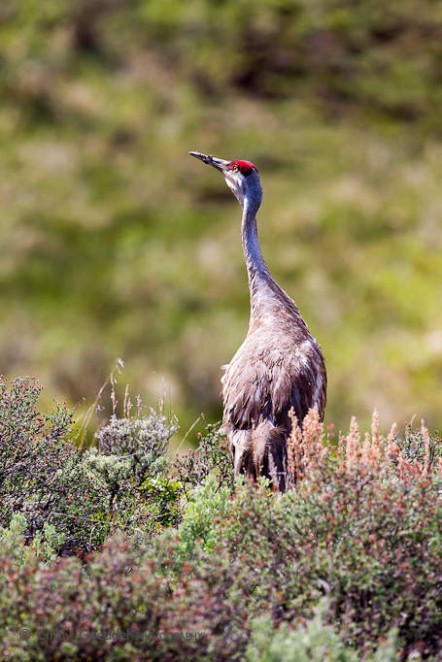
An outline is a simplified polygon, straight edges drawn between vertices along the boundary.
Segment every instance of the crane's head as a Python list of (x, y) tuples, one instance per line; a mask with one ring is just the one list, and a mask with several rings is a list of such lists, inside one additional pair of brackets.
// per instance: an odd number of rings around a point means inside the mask
[(243, 160), (238, 160), (230, 161), (192, 151), (190, 155), (214, 167), (222, 173), (228, 186), (243, 207), (245, 200), (253, 204), (258, 208), (262, 199), (262, 191), (259, 178), (258, 171), (255, 165), (249, 161)]

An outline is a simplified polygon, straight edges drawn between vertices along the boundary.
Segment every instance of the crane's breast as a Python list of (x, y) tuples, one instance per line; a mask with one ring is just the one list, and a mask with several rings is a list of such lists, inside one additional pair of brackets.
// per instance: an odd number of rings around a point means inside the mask
[(257, 426), (262, 420), (267, 420), (278, 426), (287, 425), (288, 413), (292, 406), (298, 419), (302, 421), (308, 410), (316, 404), (322, 414), (325, 404), (326, 376), (322, 353), (313, 338), (308, 337), (299, 342), (292, 342), (288, 339), (281, 341), (277, 346), (269, 347), (267, 338), (262, 339), (254, 335), (248, 337), (233, 358), (229, 365), (225, 366), (225, 373), (222, 379), (224, 406), (224, 423), (236, 429), (246, 429)]

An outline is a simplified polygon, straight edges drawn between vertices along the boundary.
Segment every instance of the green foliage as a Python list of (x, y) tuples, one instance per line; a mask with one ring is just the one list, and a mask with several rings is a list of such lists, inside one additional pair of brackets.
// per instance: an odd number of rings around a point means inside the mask
[(213, 553), (218, 537), (218, 533), (214, 526), (215, 521), (224, 520), (231, 514), (234, 504), (231, 500), (231, 491), (228, 486), (220, 486), (215, 477), (209, 476), (203, 485), (196, 487), (188, 498), (188, 502), (184, 510), (182, 520), (178, 529), (178, 533), (181, 541), (180, 549), (183, 560), (190, 560), (193, 555), (197, 542), (205, 552)]
[(140, 492), (144, 499), (148, 499), (150, 504), (150, 517), (156, 521), (161, 528), (177, 524), (181, 518), (180, 500), (183, 492), (182, 486), (180, 482), (169, 477), (170, 476), (160, 476), (146, 479), (140, 487)]
[(113, 418), (97, 432), (99, 447), (81, 453), (69, 440), (71, 417), (63, 408), (59, 408), (45, 420), (37, 411), (36, 404), (40, 389), (33, 381), (17, 380), (8, 388), (6, 381), (1, 381), (0, 420), (0, 459), (2, 463), (0, 489), (0, 524), (7, 528), (15, 516), (25, 523), (24, 536), (35, 545), (45, 543), (59, 552), (67, 553), (91, 551), (101, 545), (109, 534), (119, 528), (129, 531), (143, 524), (147, 532), (157, 530), (178, 519), (177, 504), (181, 494), (181, 485), (171, 477), (167, 478), (162, 474), (170, 463), (166, 457), (169, 439), (177, 429), (174, 422), (168, 423), (163, 415), (152, 411), (147, 418)]
[[(258, 619), (253, 623), (251, 640), (246, 651), (245, 659), (251, 662), (258, 660), (262, 662), (322, 662), (326, 660), (333, 662), (359, 662), (361, 658), (358, 652), (344, 644), (331, 626), (324, 622), (323, 614), (328, 610), (320, 602), (314, 616), (304, 624), (292, 629), (285, 624), (276, 629), (272, 625), (271, 619), (267, 617)], [(393, 630), (387, 640), (378, 647), (375, 653), (364, 657), (365, 662), (397, 662), (399, 658), (395, 634)]]
[(45, 420), (37, 411), (38, 386), (22, 379), (9, 385), (2, 381), (1, 448), (4, 472), (1, 486), (0, 573), (0, 637), (3, 656), (13, 660), (90, 659), (277, 660), (365, 660), (369, 662), (436, 659), (441, 650), (441, 615), (440, 571), (442, 560), (441, 443), (422, 426), (418, 432), (409, 426), (402, 437), (394, 428), (386, 438), (380, 433), (377, 415), (363, 440), (353, 419), (349, 434), (332, 446), (324, 443), (323, 433), (314, 411), (304, 422), (303, 432), (295, 429), (289, 444), (290, 470), (297, 488), (283, 494), (273, 494), (264, 480), (257, 486), (242, 482), (231, 485), (226, 451), (213, 427), (200, 440), (200, 448), (173, 463), (167, 454), (169, 436), (176, 427), (159, 413), (113, 418), (97, 432), (98, 448), (82, 452), (68, 442), (67, 415), (59, 409)]
[(64, 534), (57, 533), (54, 526), (46, 522), (43, 525), (43, 531), (37, 531), (29, 545), (25, 545), (25, 534), (28, 528), (28, 523), (23, 515), (17, 514), (12, 516), (10, 523), (8, 528), (0, 528), (0, 554), (7, 555), (15, 564), (22, 565), (31, 561), (39, 561), (44, 564), (55, 560), (58, 552), (63, 549), (65, 538)]
[(404, 423), (418, 410), (433, 428), (440, 427), (441, 338), (442, 314), (437, 305), (442, 275), (441, 251), (440, 64), (442, 43), (440, 10), (432, 0), (339, 2), (264, 0), (252, 8), (246, 1), (92, 0), (73, 3), (62, 0), (11, 0), (0, 7), (0, 141), (2, 149), (0, 172), (0, 277), (3, 299), (0, 334), (0, 366), (4, 374), (40, 374), (48, 383), (47, 410), (53, 396), (78, 404), (99, 389), (115, 356), (124, 356), (130, 382), (155, 401), (161, 388), (154, 375), (163, 377), (185, 430), (202, 410), (213, 420), (220, 418), (219, 366), (229, 360), (246, 333), (249, 306), (238, 224), (240, 211), (219, 178), (185, 156), (190, 148), (254, 160), (260, 168), (265, 194), (259, 225), (264, 254), (277, 280), (294, 297), (327, 356), (330, 378), (328, 416), (342, 430), (353, 412), (366, 424), (375, 404), (385, 419)]
[[(180, 483), (165, 481), (157, 476), (169, 466), (166, 457), (169, 441), (179, 427), (173, 422), (167, 423), (165, 416), (152, 410), (148, 417), (118, 418), (114, 413), (108, 424), (103, 426), (96, 434), (99, 448), (86, 451), (84, 461), (86, 467), (107, 487), (110, 501), (109, 505), (114, 516), (119, 520), (118, 512), (124, 506), (125, 510), (131, 508), (130, 501), (137, 501), (142, 494), (148, 503), (153, 500), (156, 505), (162, 504), (156, 516), (160, 519), (172, 516), (167, 503), (176, 501), (180, 491)], [(123, 517), (127, 524), (127, 511)], [(153, 514), (151, 511), (150, 516), (154, 522)]]
[(77, 548), (91, 549), (101, 543), (109, 530), (108, 525), (103, 526), (98, 523), (91, 524), (94, 516), (105, 508), (106, 495), (84, 471), (80, 454), (69, 440), (71, 417), (65, 409), (59, 408), (46, 419), (36, 410), (36, 402), (41, 389), (35, 382), (25, 379), (13, 381), (10, 388), (4, 380), (0, 381), (1, 398), (0, 405), (0, 459), (1, 463), (0, 500), (0, 522), (3, 527), (8, 527), (14, 515), (22, 515), (26, 524), (26, 539), (35, 540), (36, 535), (52, 544), (59, 535), (59, 543), (65, 551)]
[(198, 446), (197, 451), (191, 450), (175, 458), (174, 464), (177, 475), (182, 483), (189, 488), (198, 486), (203, 484), (209, 475), (216, 476), (218, 488), (222, 486), (228, 486), (233, 489), (234, 479), (233, 469), (230, 455), (227, 449), (227, 439), (219, 432), (219, 425), (208, 425), (204, 434), (198, 433)]
[[(54, 115), (58, 106), (56, 94), (44, 79), (44, 71), (56, 81), (76, 62), (88, 56), (106, 71), (127, 61), (133, 53), (156, 53), (163, 63), (176, 66), (180, 76), (201, 90), (217, 96), (232, 87), (242, 89), (259, 96), (285, 97), (307, 89), (325, 104), (353, 103), (409, 120), (424, 115), (434, 120), (438, 101), (437, 66), (441, 51), (440, 42), (441, 18), (430, 2), (391, 2), (387, 9), (377, 0), (372, 0), (356, 5), (349, 0), (331, 4), (321, 0), (313, 9), (307, 0), (274, 2), (266, 0), (251, 11), (246, 3), (229, 1), (221, 3), (212, 0), (184, 5), (177, 0), (126, 1), (122, 3), (94, 1), (79, 7), (53, 0), (46, 0), (43, 7), (33, 7), (34, 3), (19, 3), (5, 15), (3, 55), (7, 64), (3, 85), (16, 95), (22, 95), (35, 105), (34, 113)], [(26, 74), (25, 65), (35, 57), (42, 72), (36, 81)], [(60, 37), (66, 25), (70, 39)], [(418, 10), (420, 21), (414, 20)], [(416, 57), (419, 45), (424, 46)]]

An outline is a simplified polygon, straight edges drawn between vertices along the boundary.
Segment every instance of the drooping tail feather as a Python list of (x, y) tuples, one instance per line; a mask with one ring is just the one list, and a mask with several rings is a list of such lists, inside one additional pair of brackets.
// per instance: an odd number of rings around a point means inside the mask
[(243, 474), (255, 483), (261, 475), (269, 478), (274, 489), (284, 492), (287, 487), (287, 431), (275, 426), (270, 421), (263, 421), (256, 428), (244, 430), (234, 430), (229, 433), (230, 449), (233, 457), (235, 475)]

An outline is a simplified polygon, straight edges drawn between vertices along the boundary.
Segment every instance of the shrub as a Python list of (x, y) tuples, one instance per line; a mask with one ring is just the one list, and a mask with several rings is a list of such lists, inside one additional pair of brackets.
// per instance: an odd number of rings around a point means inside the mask
[(106, 489), (108, 496), (108, 509), (115, 527), (128, 531), (143, 525), (147, 532), (159, 529), (164, 525), (175, 522), (178, 518), (177, 503), (182, 490), (179, 482), (171, 479), (166, 475), (170, 464), (166, 456), (169, 440), (178, 428), (175, 421), (168, 422), (163, 414), (151, 410), (149, 417), (132, 417), (118, 418), (114, 412), (109, 423), (100, 428), (96, 434), (99, 448), (86, 451), (84, 459), (85, 466)]
[(224, 521), (235, 507), (235, 503), (229, 499), (230, 493), (228, 486), (219, 486), (214, 476), (209, 476), (203, 485), (196, 487), (192, 492), (185, 508), (178, 532), (181, 541), (180, 548), (180, 557), (184, 560), (191, 560), (197, 543), (203, 551), (212, 552), (215, 547), (219, 532), (215, 531), (214, 524), (217, 519)]
[(234, 479), (233, 466), (230, 454), (227, 447), (227, 442), (220, 432), (219, 425), (208, 425), (204, 435), (199, 433), (198, 438), (198, 446), (196, 450), (192, 450), (176, 458), (174, 464), (176, 473), (185, 488), (189, 489), (202, 484), (210, 474), (216, 474), (218, 486), (228, 486), (232, 491), (234, 483)]
[(108, 424), (100, 428), (96, 435), (99, 442), (99, 452), (104, 455), (113, 455), (124, 456), (130, 459), (132, 473), (141, 481), (151, 465), (163, 458), (168, 448), (169, 439), (179, 427), (174, 423), (168, 424), (164, 415), (159, 414), (152, 409), (150, 415), (143, 418), (138, 417), (134, 418), (125, 417), (119, 419), (114, 413)]
[(17, 514), (12, 517), (8, 528), (0, 528), (0, 553), (8, 556), (13, 559), (15, 564), (22, 565), (31, 559), (39, 560), (45, 563), (55, 560), (58, 550), (63, 547), (64, 539), (64, 534), (58, 534), (53, 526), (45, 522), (43, 526), (43, 536), (39, 530), (29, 546), (25, 544), (25, 533), (28, 527), (28, 523), (23, 515)]
[[(324, 622), (323, 612), (328, 611), (320, 607), (325, 603), (320, 603), (313, 618), (309, 619), (303, 624), (294, 629), (289, 628), (286, 623), (279, 628), (274, 628), (269, 617), (256, 619), (253, 623), (251, 639), (246, 651), (245, 659), (252, 662), (258, 659), (262, 662), (321, 662), (325, 660), (332, 662), (359, 662), (360, 656), (356, 650), (346, 646), (332, 627)], [(392, 631), (386, 641), (380, 644), (375, 653), (363, 658), (368, 662), (395, 662), (399, 659), (395, 632)]]
[(31, 660), (56, 659), (99, 659), (113, 654), (120, 659), (142, 659), (135, 653), (147, 645), (153, 646), (158, 636), (158, 621), (167, 583), (152, 574), (149, 564), (141, 565), (139, 555), (121, 538), (106, 544), (102, 553), (84, 566), (76, 558), (64, 559), (48, 568), (36, 567), (30, 563), (17, 568), (4, 563), (2, 570), (3, 593), (7, 600), (1, 600), (3, 656), (7, 650), (9, 659)]
[(0, 525), (8, 527), (14, 514), (22, 514), (26, 521), (25, 537), (27, 541), (36, 540), (36, 535), (46, 542), (53, 531), (52, 543), (58, 535), (58, 554), (83, 553), (98, 548), (111, 533), (119, 528), (130, 531), (143, 524), (147, 535), (178, 519), (177, 504), (181, 491), (180, 483), (164, 475), (168, 462), (166, 455), (168, 440), (176, 430), (175, 422), (168, 423), (164, 416), (153, 411), (145, 418), (117, 418), (114, 414), (108, 424), (98, 431), (99, 448), (80, 452), (70, 440), (72, 415), (64, 408), (58, 407), (54, 413), (45, 418), (38, 413), (36, 405), (41, 389), (33, 380), (22, 379), (13, 381), (9, 389), (4, 379), (0, 383)]
[(409, 440), (399, 438), (394, 431), (386, 438), (380, 436), (376, 415), (371, 432), (361, 442), (355, 420), (349, 435), (341, 440), (339, 451), (334, 455), (321, 448), (322, 432), (313, 411), (302, 433), (296, 430), (294, 444), (298, 453), (298, 489), (269, 500), (264, 491), (252, 491), (248, 496), (237, 500), (232, 522), (216, 524), (214, 535), (227, 546), (229, 555), (240, 558), (252, 585), (259, 587), (258, 594), (270, 600), (274, 624), (290, 623), (295, 627), (299, 619), (311, 616), (314, 607), (324, 594), (328, 596), (330, 608), (328, 618), (342, 634), (343, 640), (363, 651), (395, 627), (406, 652), (416, 647), (427, 654), (439, 651), (442, 601), (440, 587), (442, 527), (441, 480), (439, 469), (440, 444), (431, 441), (425, 428), (415, 434), (424, 449), (419, 458), (408, 456)]
[(45, 539), (49, 531), (54, 530), (58, 533), (61, 546), (57, 551), (66, 553), (76, 549), (91, 549), (102, 543), (109, 530), (108, 526), (100, 521), (100, 517), (106, 508), (105, 492), (93, 482), (92, 478), (85, 473), (79, 452), (70, 441), (71, 414), (64, 407), (58, 407), (53, 414), (45, 418), (37, 412), (36, 404), (41, 388), (34, 380), (19, 379), (12, 382), (10, 389), (4, 380), (0, 380), (0, 522), (3, 527), (8, 527), (14, 514), (22, 514), (26, 521), (25, 539), (31, 541), (38, 535)]
[[(4, 656), (11, 660), (94, 659), (228, 660), (247, 659), (413, 660), (440, 656), (442, 599), (440, 588), (442, 558), (441, 447), (425, 428), (382, 436), (376, 414), (370, 431), (362, 439), (354, 419), (347, 434), (334, 445), (324, 443), (322, 426), (313, 410), (301, 429), (294, 426), (289, 452), (290, 481), (297, 487), (283, 495), (272, 493), (264, 479), (257, 487), (239, 481), (232, 490), (227, 451), (217, 446), (219, 433), (213, 428), (200, 441), (200, 448), (172, 464), (165, 455), (167, 438), (173, 427), (155, 413), (147, 419), (113, 419), (98, 434), (102, 447), (83, 454), (68, 442), (67, 415), (58, 413), (46, 421), (34, 411), (39, 389), (31, 382), (22, 381), (1, 389), (3, 474), (0, 543), (0, 633)], [(57, 555), (72, 553), (76, 544), (80, 558), (56, 559)], [(105, 542), (102, 550), (90, 555), (84, 553)]]
[[(371, 508), (371, 526), (366, 535), (396, 517), (397, 533), (389, 535), (386, 554), (381, 545), (373, 545), (368, 560), (367, 547), (357, 543), (365, 524), (356, 524), (364, 509), (364, 495), (352, 511), (349, 506), (355, 495), (348, 480), (339, 493), (334, 482), (318, 491), (307, 489), (307, 478), (298, 492), (276, 497), (248, 485), (240, 486), (229, 512), (220, 517), (217, 492), (208, 486), (204, 497), (212, 509), (211, 531), (218, 533), (215, 544), (205, 544), (200, 531), (195, 527), (193, 552), (184, 563), (176, 564), (182, 553), (182, 535), (165, 532), (146, 547), (145, 540), (120, 537), (107, 540), (104, 550), (81, 565), (74, 557), (43, 568), (32, 556), (16, 566), (3, 554), (0, 612), (3, 645), (20, 659), (93, 659), (117, 656), (121, 659), (241, 659), (259, 652), (259, 659), (305, 659), (322, 659), (325, 650), (331, 659), (405, 659), (415, 648), (426, 654), (438, 654), (440, 621), (437, 586), (438, 533), (428, 531), (429, 514), (419, 532), (418, 556), (413, 567), (402, 565), (412, 557), (414, 530), (409, 530), (413, 519), (395, 511), (381, 517), (379, 507)], [(347, 493), (342, 520), (347, 522), (341, 535), (336, 532), (338, 503), (332, 496), (342, 497)], [(276, 657), (280, 646), (297, 651), (300, 657)], [(319, 621), (316, 605), (326, 596)], [(390, 630), (396, 626), (399, 635), (396, 644)], [(366, 503), (373, 503), (374, 495), (370, 489)], [(401, 508), (411, 509), (406, 501)], [(425, 506), (431, 500), (427, 492)]]
[[(311, 618), (316, 605), (326, 594), (329, 607), (325, 622), (333, 625), (342, 643), (353, 647), (364, 655), (370, 655), (395, 627), (404, 657), (416, 650), (428, 655), (440, 651), (441, 601), (440, 591), (442, 511), (440, 497), (441, 481), (439, 471), (440, 444), (430, 439), (424, 427), (413, 435), (415, 449), (419, 442), (423, 450), (418, 457), (409, 455), (409, 432), (401, 439), (394, 429), (386, 438), (380, 434), (376, 415), (370, 432), (361, 441), (355, 420), (335, 451), (323, 449), (321, 428), (314, 411), (304, 425), (303, 433), (295, 430), (294, 450), (298, 455), (297, 489), (284, 495), (269, 495), (264, 483), (258, 490), (248, 485), (238, 486), (231, 503), (225, 502), (222, 508), (213, 483), (205, 486), (189, 510), (189, 527), (186, 514), (182, 524), (189, 550), (204, 552), (193, 572), (210, 587), (210, 592), (230, 596), (228, 601), (247, 606), (246, 613), (239, 608), (235, 612), (242, 615), (224, 636), (211, 628), (211, 635), (219, 638), (219, 650), (223, 650), (233, 638), (238, 642), (249, 636), (253, 616), (263, 612), (271, 613), (274, 626), (297, 628), (305, 618)], [(224, 573), (226, 555), (231, 568)]]

